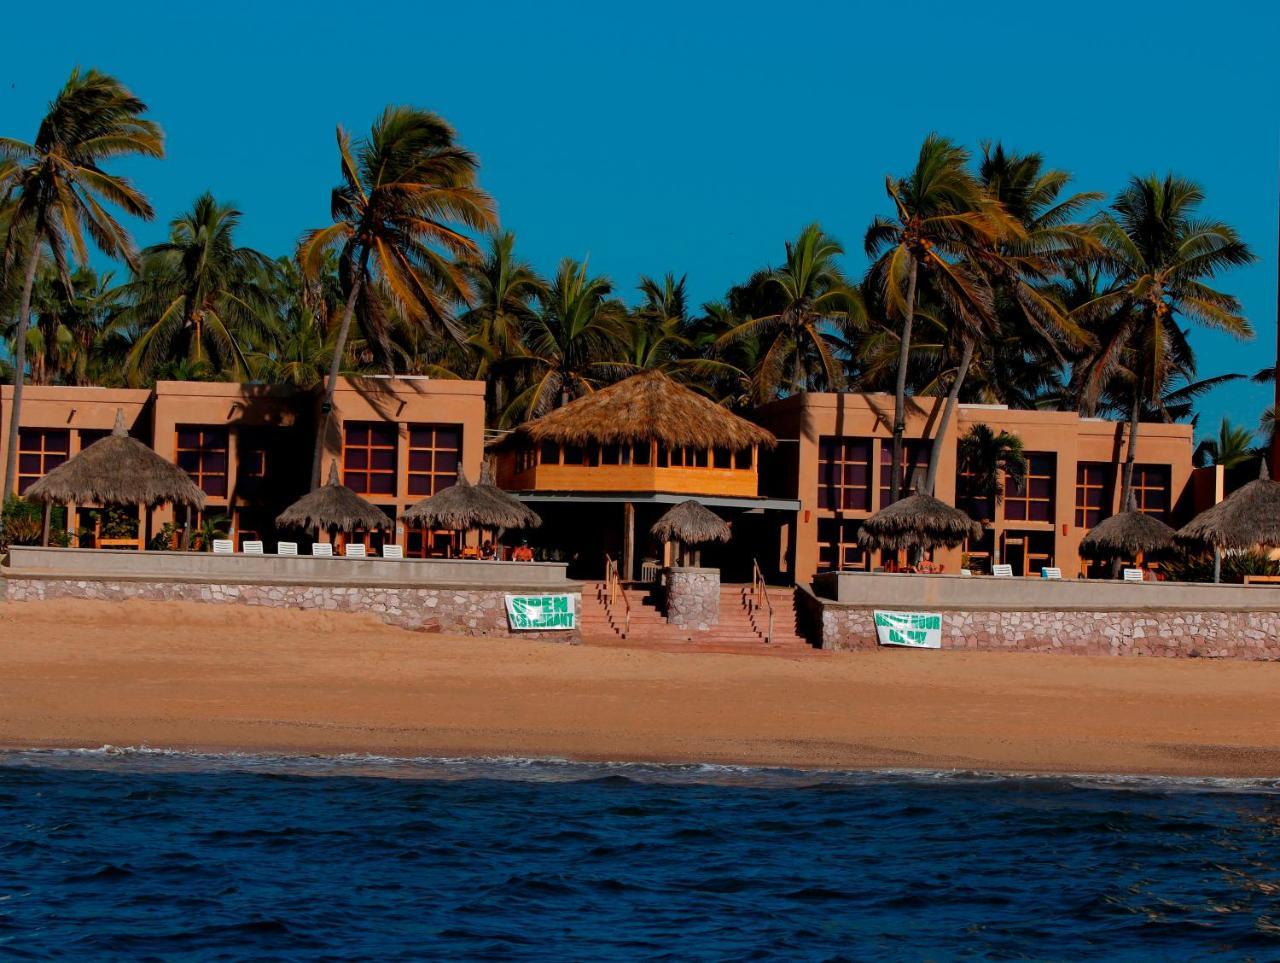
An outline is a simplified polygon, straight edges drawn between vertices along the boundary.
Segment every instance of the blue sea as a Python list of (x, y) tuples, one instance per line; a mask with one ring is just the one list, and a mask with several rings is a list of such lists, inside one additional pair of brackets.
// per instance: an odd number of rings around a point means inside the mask
[(693, 766), (588, 765), (551, 761), (206, 756), (106, 749), (0, 753), (0, 958), (7, 960), (273, 960), (368, 959), (629, 960), (1280, 959), (1280, 783), (1019, 777), (956, 773), (817, 773)]

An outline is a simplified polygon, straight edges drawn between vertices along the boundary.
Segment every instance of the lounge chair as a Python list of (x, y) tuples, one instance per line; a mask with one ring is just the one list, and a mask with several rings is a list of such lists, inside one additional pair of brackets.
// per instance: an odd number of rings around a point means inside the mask
[(212, 543), (213, 549), (213, 554), (224, 555), (234, 554), (234, 544), (232, 540), (228, 539), (214, 539)]
[(1013, 578), (1013, 573), (1011, 564), (996, 564), (992, 566), (992, 576), (1003, 578)]
[(333, 547), (332, 543), (322, 543), (316, 542), (311, 547), (311, 556), (319, 558), (333, 558)]
[(242, 552), (246, 555), (255, 555), (260, 556), (264, 554), (264, 543), (260, 540), (247, 540), (242, 543)]
[(963, 577), (972, 577), (973, 574), (971, 570), (967, 568), (961, 568), (959, 571), (959, 575)]
[(1145, 580), (1144, 571), (1139, 568), (1127, 568), (1123, 570), (1123, 580), (1127, 582), (1142, 582)]
[(277, 556), (297, 557), (298, 553), (298, 546), (296, 542), (277, 542)]
[(1041, 578), (1051, 580), (1061, 580), (1062, 578), (1061, 569), (1057, 567), (1052, 567), (1046, 566), (1041, 568)]
[(344, 557), (349, 558), (358, 558), (360, 559), (367, 558), (366, 546), (362, 543), (357, 543), (353, 542), (345, 545), (343, 552)]
[(389, 560), (403, 560), (403, 547), (399, 545), (388, 544), (383, 546), (381, 552), (382, 558)]

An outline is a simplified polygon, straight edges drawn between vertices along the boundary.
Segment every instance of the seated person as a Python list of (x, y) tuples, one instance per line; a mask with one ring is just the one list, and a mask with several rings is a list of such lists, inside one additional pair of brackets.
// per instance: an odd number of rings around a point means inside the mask
[(492, 560), (497, 556), (492, 542), (487, 540), (482, 543), (480, 548), (479, 557), (486, 560)]
[(533, 552), (526, 541), (522, 541), (521, 545), (515, 549), (512, 555), (512, 560), (520, 562), (532, 562), (534, 558)]

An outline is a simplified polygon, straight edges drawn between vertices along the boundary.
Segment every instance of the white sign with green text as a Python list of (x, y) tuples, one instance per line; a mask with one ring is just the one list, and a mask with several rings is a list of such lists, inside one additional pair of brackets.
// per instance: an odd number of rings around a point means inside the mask
[(506, 595), (506, 607), (510, 625), (513, 630), (538, 630), (542, 631), (571, 630), (576, 627), (575, 597), (567, 594), (549, 595)]
[(942, 634), (942, 619), (939, 613), (875, 611), (874, 618), (879, 644), (885, 645), (940, 649)]

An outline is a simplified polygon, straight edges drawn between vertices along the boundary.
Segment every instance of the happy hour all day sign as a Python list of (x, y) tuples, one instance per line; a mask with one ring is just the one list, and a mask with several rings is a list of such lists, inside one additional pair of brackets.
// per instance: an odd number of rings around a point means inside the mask
[(940, 613), (900, 612), (874, 610), (874, 618), (879, 644), (923, 648), (940, 649), (942, 622)]
[(566, 594), (533, 596), (506, 595), (506, 607), (510, 625), (513, 630), (571, 630), (575, 628), (576, 616), (573, 596)]

